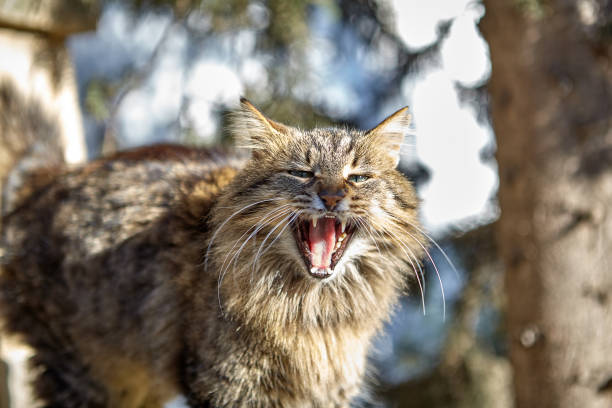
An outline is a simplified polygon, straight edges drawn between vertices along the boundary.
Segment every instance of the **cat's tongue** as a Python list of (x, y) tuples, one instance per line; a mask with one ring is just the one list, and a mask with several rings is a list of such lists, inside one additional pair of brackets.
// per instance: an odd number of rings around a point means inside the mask
[(336, 241), (336, 237), (335, 218), (321, 218), (317, 220), (316, 228), (311, 221), (309, 224), (309, 247), (311, 254), (311, 263), (313, 267), (326, 269), (330, 267), (331, 263), (332, 251)]

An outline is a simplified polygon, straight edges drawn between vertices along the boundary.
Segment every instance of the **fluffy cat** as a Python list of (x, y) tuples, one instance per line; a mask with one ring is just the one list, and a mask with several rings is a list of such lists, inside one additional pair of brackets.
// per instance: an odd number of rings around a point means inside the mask
[[(184, 394), (190, 407), (346, 407), (363, 389), (369, 343), (390, 313), (410, 274), (415, 272), (425, 244), (417, 219), (417, 199), (411, 183), (395, 168), (409, 115), (404, 107), (368, 132), (338, 128), (301, 130), (269, 120), (244, 99), (233, 121), (233, 134), (247, 154), (164, 145), (129, 150), (75, 169), (45, 170), (43, 186), (20, 196), (2, 221), (4, 257), (0, 277), (0, 307), (6, 332), (17, 334), (36, 351), (32, 361), (35, 393), (44, 407), (158, 407), (178, 393)], [(36, 173), (25, 179), (34, 184)]]

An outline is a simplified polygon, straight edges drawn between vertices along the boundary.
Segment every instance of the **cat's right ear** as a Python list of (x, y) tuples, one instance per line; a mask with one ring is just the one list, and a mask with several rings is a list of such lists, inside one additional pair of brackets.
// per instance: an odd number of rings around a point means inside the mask
[(411, 119), (408, 109), (408, 107), (404, 107), (392, 114), (375, 127), (365, 134), (372, 138), (374, 144), (382, 149), (384, 154), (389, 160), (394, 168), (399, 164), (401, 146), (408, 129)]
[(241, 109), (233, 114), (231, 128), (238, 147), (251, 149), (255, 155), (260, 151), (264, 151), (280, 147), (280, 143), (284, 140), (288, 130), (286, 126), (267, 118), (245, 98), (240, 99)]

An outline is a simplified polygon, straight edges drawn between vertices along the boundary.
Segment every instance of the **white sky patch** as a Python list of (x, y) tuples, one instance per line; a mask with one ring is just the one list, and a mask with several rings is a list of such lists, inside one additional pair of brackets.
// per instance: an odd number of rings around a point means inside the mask
[[(135, 53), (135, 65), (140, 68), (148, 63), (149, 56), (161, 39), (165, 29), (171, 22), (170, 16), (166, 14), (148, 13), (143, 17), (138, 19), (138, 24), (134, 25), (134, 21), (123, 13), (123, 22), (128, 27), (122, 27), (121, 31), (117, 32), (118, 38), (123, 42), (130, 53)], [(170, 50), (175, 44), (182, 47), (186, 39), (186, 32), (177, 33), (176, 30), (166, 45)]]
[(128, 94), (125, 98), (118, 114), (119, 128), (120, 135), (126, 135), (125, 138), (121, 137), (121, 145), (127, 147), (148, 143), (153, 132), (153, 121), (151, 120), (150, 105), (149, 107), (151, 97), (149, 91), (144, 89), (136, 89)]
[(189, 105), (186, 112), (186, 118), (194, 128), (195, 132), (203, 141), (212, 142), (217, 133), (219, 124), (214, 111), (223, 105), (230, 106), (237, 106), (240, 97), (244, 90), (238, 73), (232, 68), (218, 60), (202, 59), (195, 63), (190, 71), (184, 95), (189, 99)]
[[(150, 55), (162, 37), (165, 27), (172, 22), (170, 15), (153, 13), (148, 13), (134, 21), (122, 6), (112, 5), (105, 9), (98, 24), (95, 39), (91, 38), (92, 34), (84, 34), (85, 42), (84, 46), (97, 56), (94, 68), (100, 74), (106, 74), (115, 70), (113, 66), (125, 59), (116, 58), (115, 54), (128, 57), (135, 66), (141, 67), (147, 62)], [(77, 42), (80, 36), (75, 36)]]
[(490, 74), (491, 67), (489, 59), (488, 47), (477, 29), (476, 24), (483, 14), (483, 9), (471, 0), (430, 0), (426, 2), (415, 0), (392, 0), (392, 4), (396, 11), (396, 27), (400, 36), (409, 48), (418, 49), (429, 45), (437, 39), (437, 27), (441, 21), (453, 19), (449, 34), (441, 46), (441, 68), (431, 68), (414, 77), (407, 77), (402, 84), (402, 92), (410, 102), (416, 133), (416, 154), (419, 160), (432, 171), (431, 179), (420, 191), (423, 200), (422, 217), (428, 229), (434, 232), (442, 231), (450, 225), (467, 221), (490, 220), (494, 218), (490, 199), (497, 188), (497, 172), (491, 165), (481, 162), (481, 151), (493, 142), (493, 133), (489, 127), (477, 123), (473, 110), (460, 104), (454, 84), (459, 83), (467, 87), (481, 84)]
[(151, 94), (152, 98), (151, 103), (152, 112), (156, 118), (162, 122), (169, 121), (176, 117), (179, 107), (180, 109), (184, 77), (184, 70), (182, 50), (184, 49), (185, 43), (178, 44), (178, 41), (171, 41), (175, 44), (168, 44), (168, 48), (177, 51), (168, 52), (164, 53), (150, 79), (147, 87), (151, 89)]
[(121, 142), (125, 146), (133, 146), (150, 142), (150, 138), (155, 136), (155, 125), (169, 123), (177, 117), (181, 104), (184, 75), (184, 64), (183, 57), (187, 43), (186, 33), (180, 30), (172, 33), (164, 45), (155, 69), (143, 86), (130, 92), (121, 105), (118, 116)]
[(244, 83), (248, 87), (258, 94), (263, 94), (267, 93), (267, 88), (269, 84), (269, 78), (265, 67), (259, 59), (253, 58), (246, 58), (240, 65), (240, 76)]
[[(358, 109), (363, 100), (358, 91), (360, 85), (367, 80), (363, 63), (359, 58), (360, 51), (359, 47), (363, 48), (355, 36), (345, 32), (339, 41), (335, 36), (340, 22), (337, 16), (331, 13), (324, 7), (314, 7), (310, 20), (310, 35), (306, 62), (309, 68), (306, 79), (298, 82), (292, 90), (293, 94), (310, 102), (315, 105), (324, 106), (326, 113), (333, 117), (341, 117), (348, 116)], [(346, 49), (356, 50), (355, 55), (341, 53)], [(293, 62), (302, 63), (297, 60)]]
[(330, 83), (325, 89), (322, 96), (327, 112), (333, 117), (342, 117), (347, 115), (355, 109), (355, 101), (359, 101), (359, 95), (355, 93), (353, 89), (345, 84), (338, 82), (334, 83)]
[(478, 124), (469, 108), (460, 106), (453, 84), (447, 73), (441, 70), (436, 70), (426, 74), (415, 85), (413, 110), (416, 122), (417, 136), (416, 152), (421, 161), (434, 172), (433, 177), (420, 191), (424, 202), (422, 212), (423, 220), (430, 230), (439, 230), (452, 223), (482, 215), (490, 206), (490, 198), (497, 185), (497, 176), (495, 170), (480, 160), (480, 152), (491, 140), (490, 130)]
[(400, 37), (409, 48), (416, 49), (426, 47), (435, 41), (437, 37), (437, 28), (440, 21), (447, 20), (462, 14), (473, 0), (392, 0), (390, 3), (395, 11), (396, 21), (396, 29)]
[(218, 60), (214, 60), (202, 59), (194, 64), (193, 68), (189, 71), (189, 77), (185, 91), (186, 96), (193, 99), (207, 100), (213, 102), (232, 105), (237, 105), (240, 94), (244, 91), (238, 75), (235, 70), (231, 67)]
[(232, 44), (231, 48), (234, 54), (239, 58), (243, 58), (248, 55), (251, 55), (255, 51), (256, 41), (257, 40), (255, 30), (242, 30), (238, 33), (232, 37)]
[(451, 79), (459, 82), (463, 85), (468, 87), (477, 85), (487, 78), (490, 74), (491, 68), (488, 46), (478, 31), (475, 24), (475, 17), (472, 13), (466, 12), (456, 18), (451, 26), (451, 30), (447, 39), (442, 45), (441, 49), (442, 61), (445, 70)]

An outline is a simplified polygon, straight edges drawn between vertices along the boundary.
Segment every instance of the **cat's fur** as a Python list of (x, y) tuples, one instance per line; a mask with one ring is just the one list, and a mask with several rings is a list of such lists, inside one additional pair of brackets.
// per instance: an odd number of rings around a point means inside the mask
[[(369, 343), (387, 317), (423, 251), (417, 217), (417, 199), (410, 183), (395, 169), (408, 116), (403, 108), (369, 132), (336, 128), (300, 130), (268, 120), (245, 100), (234, 119), (234, 135), (250, 155), (166, 145), (141, 148), (92, 162), (82, 168), (57, 172), (50, 183), (20, 198), (3, 220), (4, 259), (0, 276), (0, 307), (7, 332), (18, 334), (37, 351), (33, 360), (36, 394), (45, 407), (157, 407), (177, 393), (183, 393), (192, 407), (347, 407), (363, 387)], [(326, 214), (348, 221), (347, 231), (354, 231), (331, 276), (312, 276), (296, 242), (291, 221), (308, 220)], [(333, 194), (338, 204), (329, 211), (325, 194)], [(369, 175), (368, 181), (351, 182), (350, 175)], [(295, 177), (297, 170), (314, 172), (314, 177)]]

